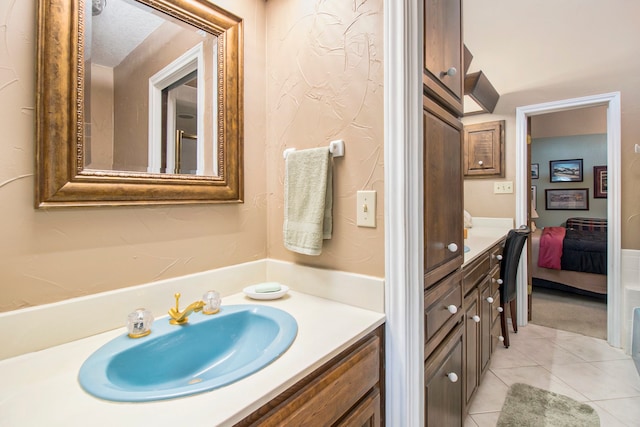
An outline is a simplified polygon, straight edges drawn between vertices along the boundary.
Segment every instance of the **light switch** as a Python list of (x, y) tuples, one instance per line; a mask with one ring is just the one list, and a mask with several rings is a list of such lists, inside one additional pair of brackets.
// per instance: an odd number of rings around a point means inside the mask
[(376, 227), (376, 191), (357, 191), (357, 225), (363, 227)]

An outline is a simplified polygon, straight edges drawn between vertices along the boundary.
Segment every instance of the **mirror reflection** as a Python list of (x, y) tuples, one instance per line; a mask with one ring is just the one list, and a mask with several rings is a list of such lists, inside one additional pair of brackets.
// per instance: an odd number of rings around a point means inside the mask
[(92, 4), (87, 3), (85, 15), (85, 82), (84, 106), (85, 116), (84, 167), (90, 170), (123, 171), (149, 173), (217, 176), (216, 105), (217, 91), (217, 37), (133, 0), (94, 0)]

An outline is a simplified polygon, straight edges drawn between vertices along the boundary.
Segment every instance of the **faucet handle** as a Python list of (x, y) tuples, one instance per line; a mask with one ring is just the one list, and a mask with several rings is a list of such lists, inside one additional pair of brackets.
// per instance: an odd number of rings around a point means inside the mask
[(140, 338), (149, 335), (151, 332), (151, 326), (154, 320), (152, 313), (150, 311), (143, 308), (139, 308), (133, 312), (128, 315), (127, 324), (128, 336), (132, 338)]
[(204, 294), (202, 298), (205, 304), (203, 310), (203, 314), (209, 315), (218, 313), (220, 309), (221, 302), (221, 298), (219, 292), (211, 290)]

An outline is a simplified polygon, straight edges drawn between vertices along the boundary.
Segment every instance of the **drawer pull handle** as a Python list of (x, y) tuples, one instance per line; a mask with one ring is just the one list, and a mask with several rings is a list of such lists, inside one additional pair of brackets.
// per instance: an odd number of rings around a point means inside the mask
[(497, 279), (496, 281), (499, 285), (503, 284), (503, 280), (501, 279)]
[(454, 383), (458, 381), (458, 376), (455, 372), (451, 372), (446, 375), (452, 383)]
[(452, 314), (456, 314), (457, 312), (457, 306), (452, 304), (444, 308), (446, 309)]
[(478, 165), (482, 166), (483, 165), (483, 161), (478, 161)]
[(457, 252), (458, 248), (457, 244), (453, 243), (450, 243), (447, 247), (450, 252)]
[(486, 300), (489, 304), (492, 304), (494, 301), (493, 297), (487, 297)]
[(457, 69), (454, 67), (450, 67), (448, 70), (442, 73), (444, 78), (444, 76), (454, 77), (457, 73)]
[(500, 254), (496, 255), (495, 254), (495, 258), (499, 261), (501, 261), (503, 258), (504, 257)]
[(497, 311), (501, 313), (504, 311), (503, 307), (497, 307)]
[(501, 334), (499, 337), (498, 335), (498, 340), (501, 342), (505, 341), (504, 340), (504, 338)]
[(479, 323), (481, 319), (480, 318), (478, 315), (475, 315), (470, 318), (476, 323)]

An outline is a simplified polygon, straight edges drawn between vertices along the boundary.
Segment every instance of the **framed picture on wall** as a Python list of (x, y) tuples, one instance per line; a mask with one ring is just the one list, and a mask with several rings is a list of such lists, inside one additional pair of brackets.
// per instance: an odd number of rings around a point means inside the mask
[(607, 165), (603, 166), (593, 166), (594, 184), (594, 198), (607, 198)]
[(573, 159), (571, 160), (554, 160), (550, 161), (550, 182), (583, 182), (583, 159)]
[(546, 210), (589, 210), (589, 192), (588, 188), (581, 188), (577, 189), (545, 189)]
[(538, 179), (539, 177), (539, 164), (537, 163), (532, 163), (531, 166), (531, 179)]

